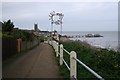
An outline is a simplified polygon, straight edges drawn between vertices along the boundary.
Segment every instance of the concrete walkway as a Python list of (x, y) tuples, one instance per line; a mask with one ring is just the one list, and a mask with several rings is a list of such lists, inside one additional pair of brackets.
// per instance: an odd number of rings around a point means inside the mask
[(40, 45), (27, 53), (21, 57), (16, 60), (8, 66), (4, 68), (3, 69), (3, 77), (6, 78), (61, 78), (61, 76), (59, 74), (59, 68), (57, 64), (56, 58), (55, 57), (55, 53), (54, 55), (53, 50), (51, 46), (47, 44), (43, 43), (40, 44)]

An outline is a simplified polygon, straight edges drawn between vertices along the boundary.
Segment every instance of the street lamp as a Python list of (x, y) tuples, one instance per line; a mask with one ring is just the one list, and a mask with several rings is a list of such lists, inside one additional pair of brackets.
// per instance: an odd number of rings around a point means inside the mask
[(61, 27), (61, 36), (62, 34), (62, 28), (63, 20), (62, 22), (64, 15), (65, 14), (60, 13), (56, 13), (57, 16), (59, 16), (59, 18), (55, 23), (56, 25), (60, 25)]
[[(62, 34), (62, 28), (63, 20), (62, 22), (64, 15), (65, 14), (59, 13), (55, 13), (55, 11), (54, 11), (50, 13), (49, 16), (50, 17), (49, 20), (51, 20), (51, 33), (53, 30), (53, 24), (60, 25), (61, 27), (61, 36)], [(60, 17), (56, 20), (55, 21), (55, 16), (56, 16)]]
[(51, 34), (53, 30), (53, 22), (54, 24), (53, 16), (55, 15), (55, 11), (54, 11), (50, 13), (49, 16), (50, 17), (49, 20), (51, 20)]

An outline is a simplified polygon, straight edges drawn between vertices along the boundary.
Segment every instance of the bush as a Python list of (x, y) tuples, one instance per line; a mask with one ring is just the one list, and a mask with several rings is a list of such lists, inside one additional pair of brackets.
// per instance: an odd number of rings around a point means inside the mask
[(2, 34), (2, 39), (13, 39), (15, 38), (11, 35), (5, 34), (6, 33)]
[[(75, 51), (77, 54), (77, 58), (80, 60), (96, 72), (104, 78), (120, 78), (120, 52), (116, 52), (111, 50), (110, 51), (106, 49), (102, 50), (102, 49), (99, 50), (95, 48), (90, 47), (87, 45), (81, 42), (73, 41), (75, 42), (71, 41), (66, 41), (68, 42), (62, 42), (64, 46), (64, 48), (70, 52), (71, 51)], [(77, 67), (78, 69), (77, 68), (78, 72), (77, 70), (78, 73), (77, 74), (78, 78), (96, 78), (93, 75), (79, 64)], [(66, 53), (64, 53), (64, 59), (67, 60), (68, 64), (69, 63), (68, 59), (70, 58), (67, 56), (66, 57)], [(68, 74), (69, 75), (68, 73), (64, 73), (64, 75)], [(64, 67), (65, 69), (67, 68), (65, 67)], [(66, 77), (68, 77), (67, 75)]]
[(48, 40), (46, 39), (48, 38), (43, 35), (42, 34), (39, 38), (41, 42), (44, 42), (46, 40)]
[(24, 41), (33, 41), (33, 40), (35, 36), (33, 34), (26, 31), (20, 30), (13, 30), (15, 31), (11, 32), (11, 35), (16, 39), (21, 38), (23, 42)]
[(7, 20), (9, 21), (4, 21), (4, 23), (2, 23), (2, 31), (5, 32), (11, 32), (13, 30), (14, 26), (13, 22), (10, 21), (12, 20)]

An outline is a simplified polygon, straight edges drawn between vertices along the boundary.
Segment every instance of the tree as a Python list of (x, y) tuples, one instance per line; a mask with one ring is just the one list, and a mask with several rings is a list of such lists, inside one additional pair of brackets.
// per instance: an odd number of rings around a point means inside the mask
[(2, 31), (5, 32), (11, 32), (13, 30), (14, 26), (13, 22), (10, 21), (12, 20), (7, 20), (9, 21), (4, 21), (2, 24)]

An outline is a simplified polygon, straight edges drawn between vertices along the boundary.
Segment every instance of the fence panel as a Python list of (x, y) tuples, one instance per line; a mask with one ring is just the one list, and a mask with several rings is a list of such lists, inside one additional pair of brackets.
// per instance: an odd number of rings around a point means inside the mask
[(2, 58), (3, 60), (6, 59), (6, 58), (11, 56), (17, 53), (17, 40), (15, 39), (4, 39), (3, 37), (2, 42)]
[[(3, 38), (2, 41), (2, 58), (3, 60), (17, 53), (18, 53), (18, 42), (17, 39), (11, 39)], [(20, 46), (20, 51), (19, 52), (24, 51), (33, 47), (39, 44), (39, 41), (36, 39), (32, 41), (23, 41), (19, 44), (21, 47)]]

